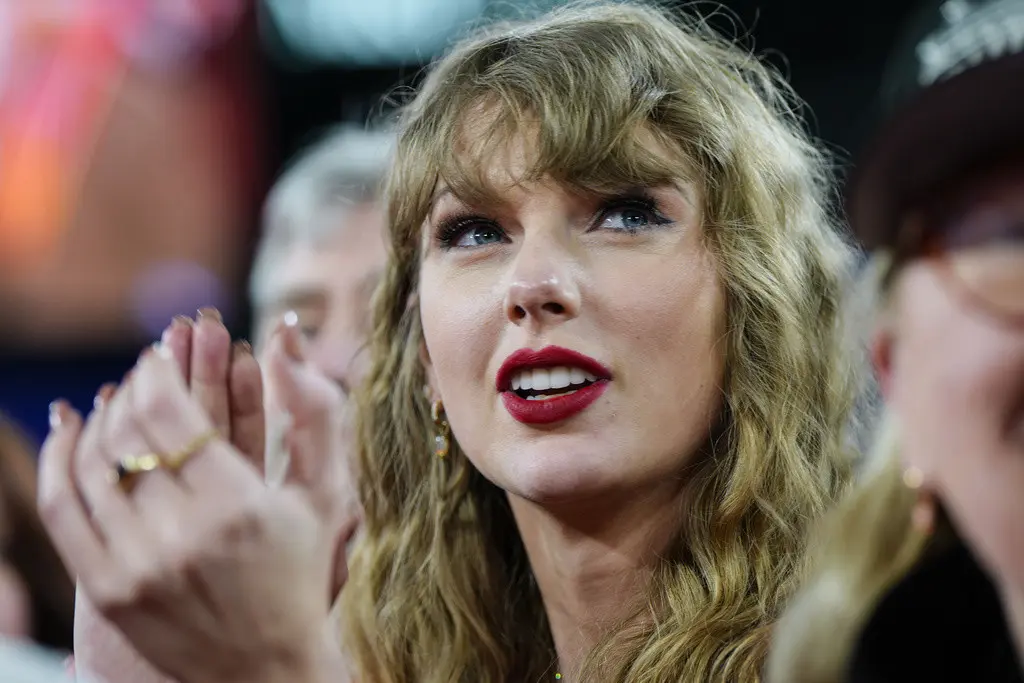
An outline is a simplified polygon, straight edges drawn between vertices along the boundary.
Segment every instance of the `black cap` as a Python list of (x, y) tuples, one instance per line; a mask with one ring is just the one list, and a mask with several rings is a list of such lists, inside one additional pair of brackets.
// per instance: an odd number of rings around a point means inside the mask
[(943, 183), (972, 168), (1024, 150), (1024, 0), (947, 0), (930, 3), (894, 56), (882, 88), (888, 116), (852, 174), (846, 190), (846, 207), (853, 230), (868, 249), (894, 245), (900, 213)]

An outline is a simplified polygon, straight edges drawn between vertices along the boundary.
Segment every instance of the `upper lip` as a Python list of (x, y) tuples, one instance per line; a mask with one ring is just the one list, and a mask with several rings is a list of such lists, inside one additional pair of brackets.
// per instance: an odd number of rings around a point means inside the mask
[(538, 350), (528, 349), (521, 349), (514, 352), (503, 362), (496, 375), (496, 387), (499, 392), (510, 391), (512, 377), (522, 369), (538, 369), (562, 366), (575, 367), (585, 371), (595, 376), (599, 379), (611, 379), (611, 371), (597, 360), (578, 352), (566, 348), (555, 346), (548, 346)]

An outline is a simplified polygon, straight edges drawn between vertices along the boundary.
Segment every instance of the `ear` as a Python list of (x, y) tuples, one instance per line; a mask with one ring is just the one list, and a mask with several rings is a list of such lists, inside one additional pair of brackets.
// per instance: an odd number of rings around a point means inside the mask
[(877, 329), (871, 343), (870, 351), (871, 359), (883, 398), (888, 401), (891, 397), (891, 390), (895, 336), (890, 326), (884, 325)]

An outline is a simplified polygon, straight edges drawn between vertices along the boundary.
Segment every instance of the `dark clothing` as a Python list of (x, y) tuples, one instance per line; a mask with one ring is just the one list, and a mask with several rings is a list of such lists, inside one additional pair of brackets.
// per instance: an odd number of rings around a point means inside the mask
[(942, 550), (934, 552), (884, 597), (869, 621), (854, 651), (846, 680), (850, 683), (1024, 683), (1024, 679), (1008, 629), (999, 597), (992, 583), (963, 544), (954, 542)]

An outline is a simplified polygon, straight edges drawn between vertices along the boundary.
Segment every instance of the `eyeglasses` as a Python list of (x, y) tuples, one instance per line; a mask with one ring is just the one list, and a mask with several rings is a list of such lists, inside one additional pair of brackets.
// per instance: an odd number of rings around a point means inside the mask
[(1024, 326), (1024, 207), (984, 203), (936, 220), (923, 216), (911, 222), (912, 227), (900, 251), (899, 261), (917, 257), (931, 258), (941, 266), (955, 292), (971, 305), (988, 313), (1007, 323)]

